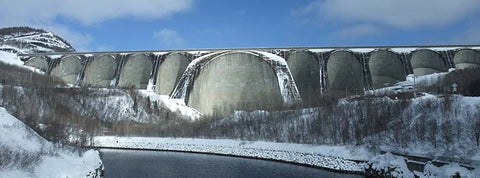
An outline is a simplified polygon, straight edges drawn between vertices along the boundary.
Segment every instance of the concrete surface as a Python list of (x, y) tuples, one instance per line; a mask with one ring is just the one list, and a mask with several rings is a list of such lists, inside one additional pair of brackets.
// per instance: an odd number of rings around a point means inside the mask
[(446, 65), (444, 61), (437, 52), (431, 50), (425, 49), (421, 49), (414, 52), (411, 59), (411, 63), (414, 75), (419, 76), (435, 73), (444, 72), (448, 71), (447, 65)]
[(373, 51), (370, 57), (369, 63), (369, 67), (373, 85), (374, 88), (379, 88), (392, 85), (400, 81), (404, 81), (406, 78), (406, 74), (405, 74), (403, 65), (398, 55), (390, 51), (386, 50)]
[(48, 68), (48, 62), (46, 58), (42, 56), (37, 56), (39, 57), (33, 57), (27, 61), (25, 63), (26, 66), (30, 66), (38, 69), (44, 72), (47, 72)]
[(282, 107), (283, 103), (276, 75), (271, 67), (260, 59), (259, 57), (254, 55), (240, 52), (229, 53), (218, 56), (209, 61), (200, 72), (193, 84), (193, 87), (190, 93), (187, 105), (193, 107), (208, 116), (225, 116), (230, 114), (235, 110), (243, 110), (247, 111), (260, 110), (274, 110)]
[(359, 93), (363, 92), (364, 85), (363, 78), (363, 72), (362, 67), (357, 57), (350, 52), (346, 51), (336, 51), (330, 55), (327, 64), (327, 76), (328, 80), (327, 89), (327, 93), (335, 95), (352, 94)]
[(64, 82), (72, 84), (75, 84), (77, 80), (78, 76), (81, 71), (82, 67), (81, 58), (78, 56), (69, 56), (62, 58), (58, 64), (54, 67), (50, 73), (50, 75), (61, 78)]
[(101, 55), (99, 56), (95, 56), (93, 60), (86, 66), (85, 72), (83, 80), (83, 86), (98, 87), (109, 87), (113, 78), (115, 77), (115, 71), (117, 67), (117, 63), (112, 55)]
[(121, 71), (119, 80), (118, 85), (118, 87), (124, 88), (135, 87), (133, 88), (146, 89), (146, 86), (147, 87), (150, 75), (152, 71), (153, 65), (149, 57), (143, 54), (134, 54), (127, 59)]
[(156, 93), (162, 95), (170, 95), (174, 89), (178, 82), (188, 65), (190, 61), (188, 60), (186, 56), (180, 53), (173, 53), (169, 55), (165, 58), (165, 59), (161, 64), (158, 69), (156, 84)]
[(475, 68), (479, 68), (480, 66), (480, 52), (476, 50), (470, 49), (462, 49), (455, 53), (454, 60), (455, 67), (456, 69)]
[(318, 106), (319, 102), (320, 94), (320, 70), (319, 63), (317, 59), (312, 52), (305, 51), (293, 51), (289, 56), (287, 60), (288, 65), (291, 73), (297, 86), (297, 88), (301, 96), (303, 103), (305, 107), (309, 107)]

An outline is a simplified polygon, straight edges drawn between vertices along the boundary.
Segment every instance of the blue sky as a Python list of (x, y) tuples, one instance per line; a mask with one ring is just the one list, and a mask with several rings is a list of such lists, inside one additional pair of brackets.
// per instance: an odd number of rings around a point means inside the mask
[(302, 0), (265, 1), (243, 0), (100, 0), (41, 0), (0, 0), (0, 27), (17, 26), (28, 26), (47, 29), (65, 38), (79, 51), (133, 50), (175, 49), (198, 48), (268, 47), (303, 46), (344, 46), (389, 45), (464, 44), (480, 44), (480, 0)]

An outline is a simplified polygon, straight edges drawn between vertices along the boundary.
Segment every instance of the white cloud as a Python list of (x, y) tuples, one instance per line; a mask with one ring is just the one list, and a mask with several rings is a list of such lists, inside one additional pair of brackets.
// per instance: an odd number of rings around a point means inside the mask
[(4, 1), (0, 2), (1, 11), (0, 12), (0, 20), (4, 23), (13, 23), (18, 22), (39, 24), (43, 24), (53, 22), (56, 18), (61, 17), (76, 20), (85, 25), (93, 24), (116, 18), (125, 17), (132, 17), (148, 19), (155, 19), (168, 17), (175, 13), (186, 11), (191, 7), (193, 0), (44, 0), (40, 1), (36, 0), (17, 0), (13, 1)]
[(55, 24), (51, 25), (34, 25), (31, 27), (43, 29), (49, 31), (50, 31), (64, 39), (68, 42), (74, 47), (76, 51), (88, 51), (92, 50), (89, 47), (90, 44), (94, 39), (90, 34), (79, 32), (70, 29), (70, 28), (60, 25)]
[(316, 0), (301, 10), (297, 10), (292, 13), (296, 15), (301, 14), (315, 14), (323, 20), (336, 21), (340, 21), (350, 23), (371, 23), (378, 24), (405, 29), (412, 29), (426, 27), (434, 28), (440, 26), (451, 25), (459, 20), (480, 10), (480, 2), (477, 0)]
[(183, 47), (185, 44), (185, 40), (179, 35), (177, 31), (165, 28), (164, 29), (154, 32), (153, 37), (159, 40), (163, 47), (170, 48), (174, 48)]
[(37, 28), (42, 28), (53, 32), (64, 38), (68, 41), (78, 50), (88, 50), (88, 47), (93, 40), (91, 35), (83, 33), (73, 30), (65, 25), (58, 22), (58, 18), (69, 19), (84, 25), (94, 25), (109, 20), (123, 17), (145, 19), (156, 19), (167, 18), (176, 13), (180, 13), (189, 10), (193, 4), (193, 0), (16, 0), (12, 1), (4, 0), (0, 2), (0, 27), (21, 26), (29, 26)]
[(335, 36), (339, 37), (343, 39), (349, 39), (363, 37), (369, 36), (380, 35), (384, 33), (384, 32), (382, 29), (375, 26), (366, 24), (361, 24), (363, 25), (353, 25), (353, 26), (342, 29), (335, 32)]

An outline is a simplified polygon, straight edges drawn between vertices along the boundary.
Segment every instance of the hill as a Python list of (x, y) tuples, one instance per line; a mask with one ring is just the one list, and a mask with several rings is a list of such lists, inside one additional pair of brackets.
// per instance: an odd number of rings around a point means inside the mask
[(40, 29), (36, 29), (28, 27), (11, 27), (0, 29), (0, 50), (14, 53), (19, 54), (35, 53), (58, 52), (72, 52), (76, 50), (70, 44), (62, 38), (50, 32)]

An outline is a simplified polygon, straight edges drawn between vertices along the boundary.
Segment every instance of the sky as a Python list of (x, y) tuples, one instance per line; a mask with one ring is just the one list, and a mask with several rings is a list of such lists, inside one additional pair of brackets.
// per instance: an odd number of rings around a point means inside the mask
[(411, 45), (464, 44), (480, 44), (480, 0), (275, 0), (132, 0), (0, 0), (0, 27), (27, 26), (51, 31), (70, 42), (77, 51), (145, 50), (253, 47), (333, 46)]

